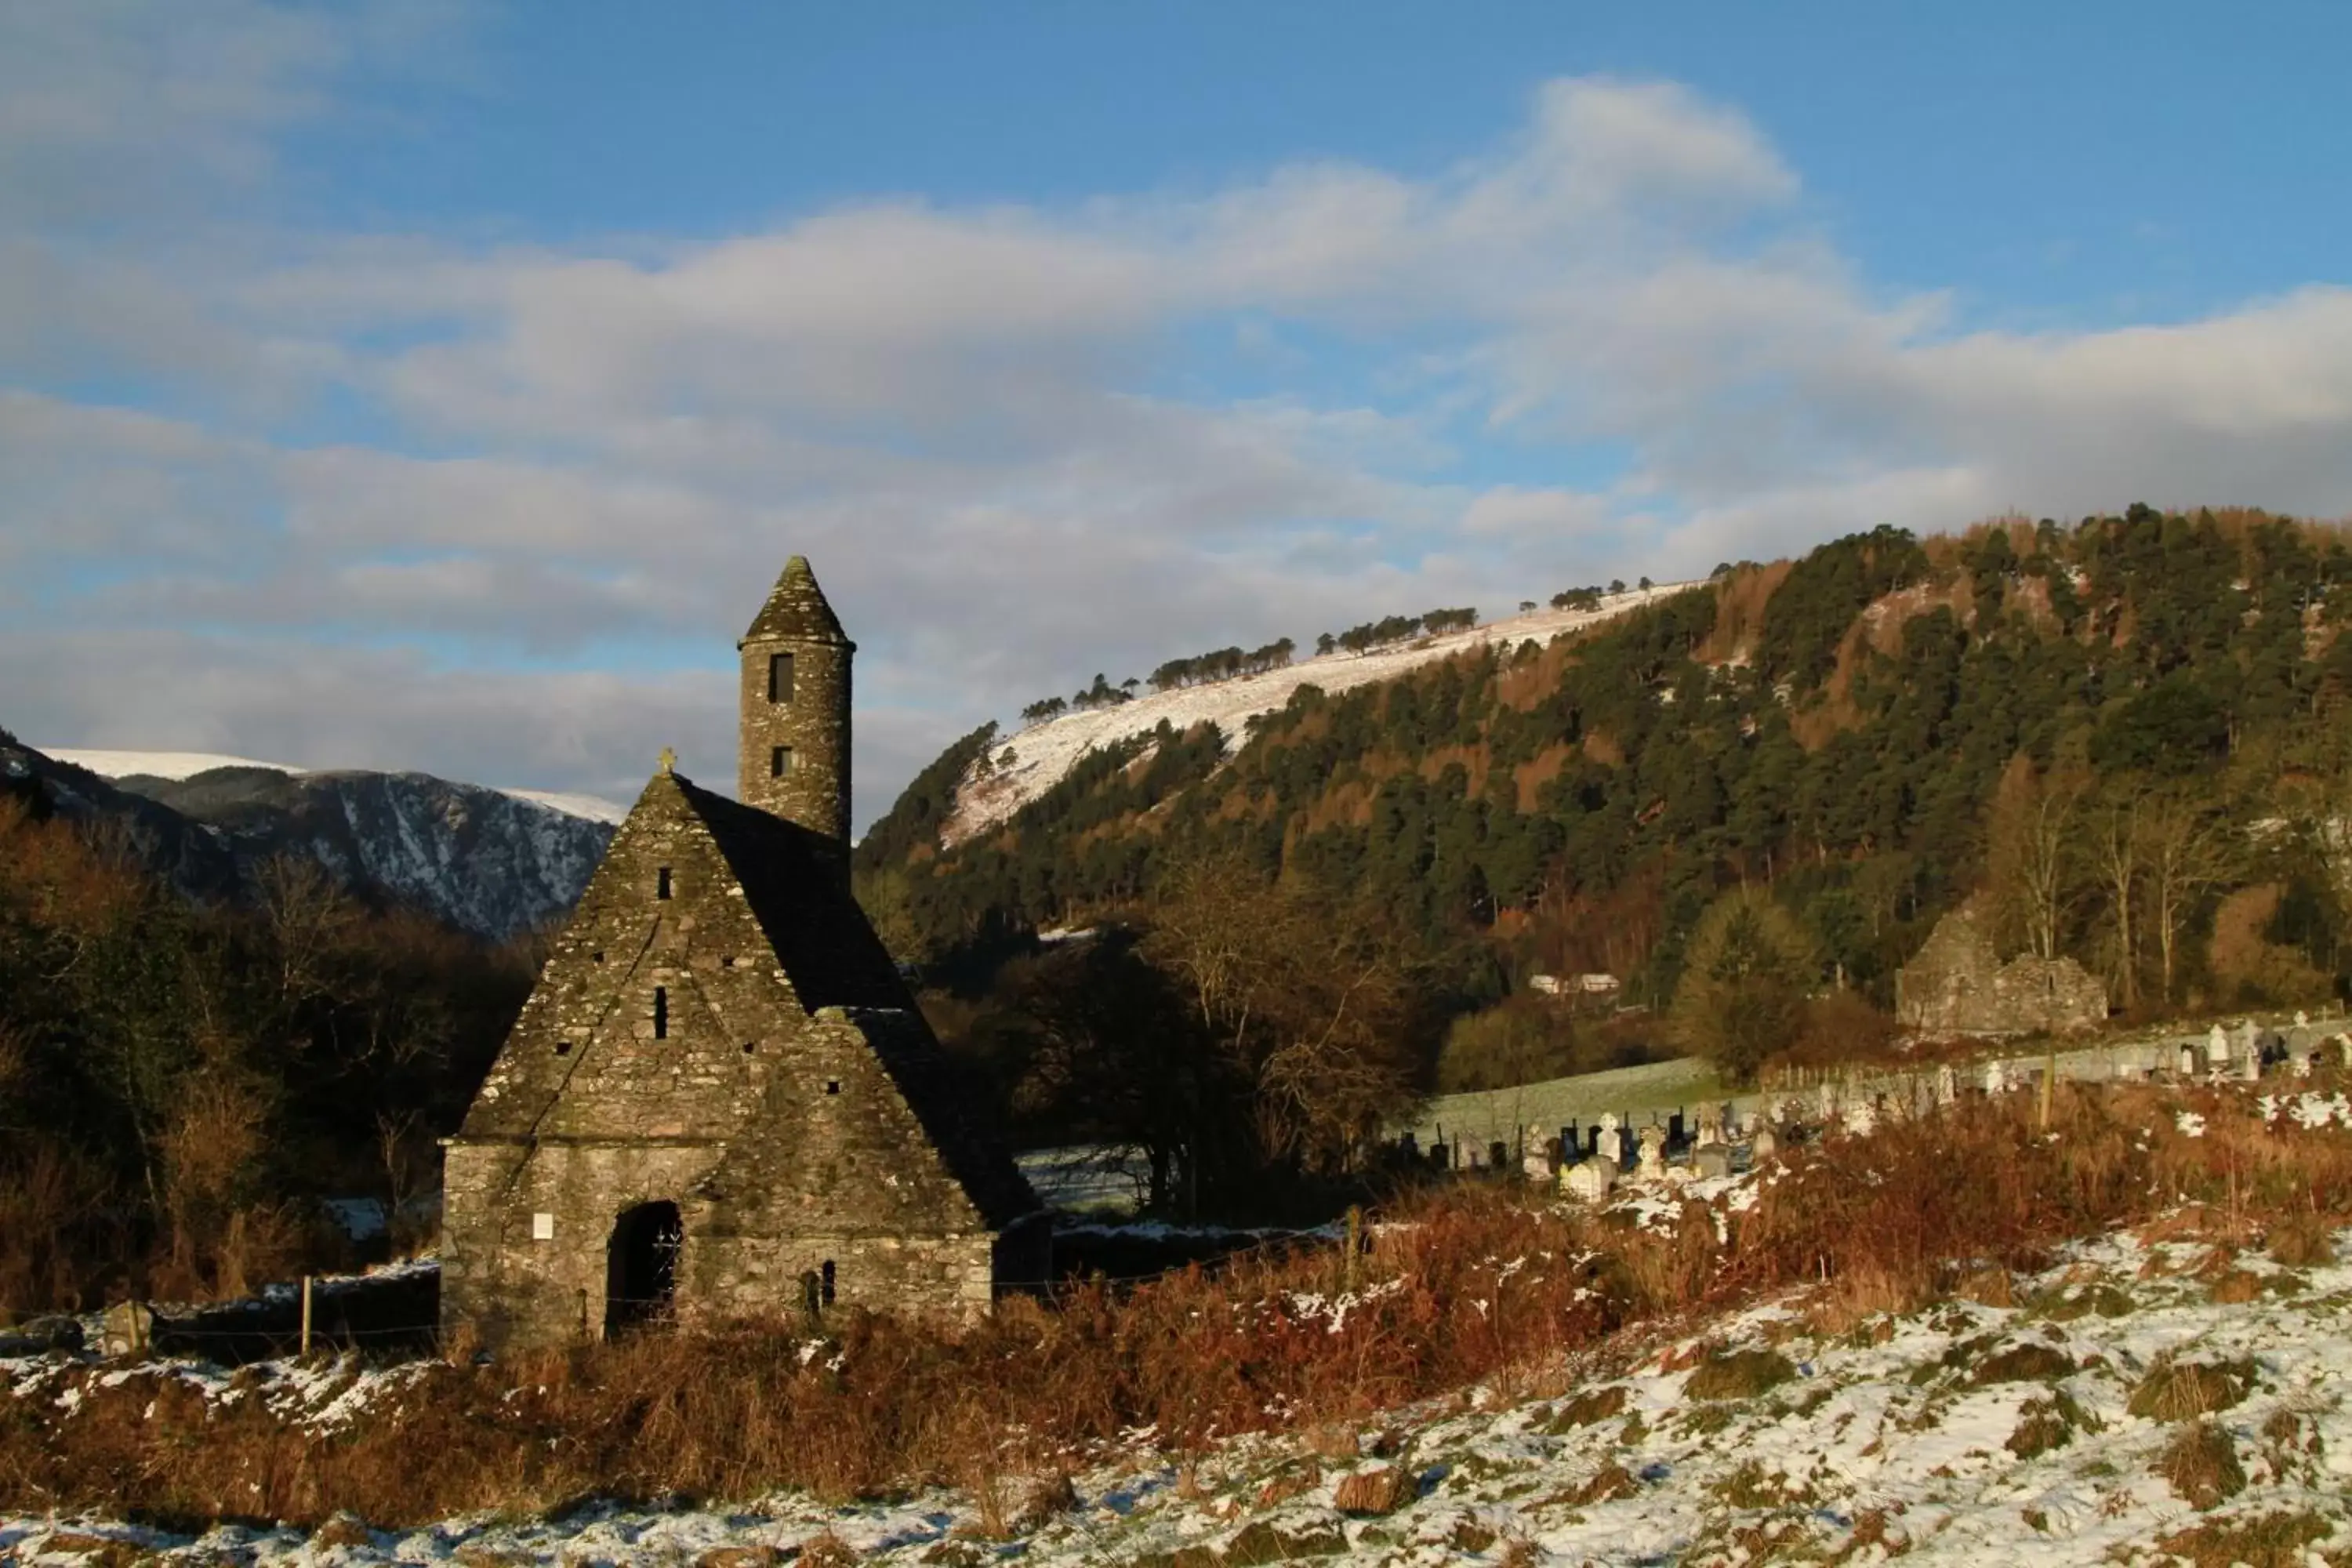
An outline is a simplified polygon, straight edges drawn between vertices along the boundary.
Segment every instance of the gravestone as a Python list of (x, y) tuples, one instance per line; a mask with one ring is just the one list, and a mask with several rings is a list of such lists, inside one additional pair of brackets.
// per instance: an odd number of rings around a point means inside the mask
[(1759, 1166), (1776, 1158), (1779, 1140), (1772, 1127), (1767, 1124), (1757, 1131), (1752, 1141), (1751, 1162), (1754, 1166)]
[(1562, 1192), (1584, 1201), (1596, 1203), (1605, 1198), (1615, 1184), (1617, 1173), (1612, 1164), (1594, 1158), (1569, 1167), (1559, 1177)]
[(100, 1341), (101, 1352), (110, 1359), (144, 1354), (152, 1342), (154, 1314), (145, 1304), (136, 1301), (122, 1301), (108, 1308), (103, 1314)]
[(1654, 1122), (1639, 1131), (1640, 1157), (1636, 1174), (1644, 1181), (1662, 1180), (1665, 1174), (1664, 1153), (1666, 1134), (1664, 1129)]
[(1595, 1134), (1594, 1158), (1607, 1164), (1612, 1172), (1622, 1167), (1623, 1155), (1620, 1119), (1616, 1113), (1604, 1113)]

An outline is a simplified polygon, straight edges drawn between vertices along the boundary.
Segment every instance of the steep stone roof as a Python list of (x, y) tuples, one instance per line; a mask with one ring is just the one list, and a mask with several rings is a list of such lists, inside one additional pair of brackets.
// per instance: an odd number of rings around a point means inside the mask
[(796, 554), (789, 559), (773, 589), (739, 645), (770, 639), (850, 645), (845, 630), (816, 582), (806, 557)]
[(811, 1011), (826, 1006), (913, 1008), (913, 1001), (894, 963), (845, 885), (830, 841), (803, 826), (703, 789), (680, 775), (671, 781), (706, 829), (744, 891), (745, 900), (802, 1004)]
[[(970, 1114), (950, 1068), (883, 944), (826, 854), (824, 841), (810, 830), (675, 778), (674, 784), (702, 822), (745, 891), (745, 899), (803, 1005), (811, 1011), (840, 1007), (884, 1067), (942, 1163), (991, 1229), (1001, 1229), (1037, 1208), (1037, 1201), (1002, 1142)], [(731, 1152), (720, 1173), (730, 1185), (772, 1153), (768, 1141), (753, 1137)], [(762, 1176), (740, 1184), (756, 1193), (770, 1186)]]

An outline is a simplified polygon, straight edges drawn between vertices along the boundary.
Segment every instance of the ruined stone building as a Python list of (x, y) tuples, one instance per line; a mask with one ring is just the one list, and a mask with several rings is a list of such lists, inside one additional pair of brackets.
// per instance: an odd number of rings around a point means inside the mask
[(593, 1338), (670, 1309), (768, 1314), (843, 1305), (966, 1314), (985, 1310), (999, 1288), (1040, 1278), (1044, 1236), (1034, 1197), (1005, 1150), (953, 1088), (936, 1041), (847, 887), (851, 644), (803, 559), (794, 556), (742, 640), (739, 802), (703, 790), (664, 762), (618, 830), (446, 1155), (442, 1280), (444, 1330), (467, 1326), (491, 1347)]
[(1914, 959), (1896, 976), (1896, 1014), (1903, 1026), (1925, 1033), (1950, 1035), (1998, 1035), (2065, 1031), (2099, 1026), (2107, 1017), (2108, 1001), (2105, 984), (2071, 958), (2044, 959), (2029, 953), (2000, 961), (1981, 911), (1973, 901), (1943, 917)]

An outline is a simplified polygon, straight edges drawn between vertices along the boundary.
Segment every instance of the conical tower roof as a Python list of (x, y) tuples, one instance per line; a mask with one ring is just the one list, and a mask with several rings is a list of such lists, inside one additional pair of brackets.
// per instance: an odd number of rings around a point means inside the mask
[(773, 589), (738, 647), (755, 641), (774, 640), (830, 643), (853, 647), (818, 584), (805, 556), (793, 555), (787, 563)]

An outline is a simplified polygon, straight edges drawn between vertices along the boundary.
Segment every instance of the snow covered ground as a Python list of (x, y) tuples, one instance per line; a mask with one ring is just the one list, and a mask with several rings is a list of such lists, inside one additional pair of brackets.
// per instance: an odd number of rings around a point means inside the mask
[[(1004, 737), (990, 754), (991, 773), (968, 773), (959, 785), (957, 809), (941, 834), (950, 846), (999, 824), (1057, 783), (1086, 752), (1169, 722), (1180, 732), (1205, 720), (1218, 723), (1230, 752), (1240, 747), (1247, 717), (1281, 709), (1299, 686), (1312, 684), (1332, 692), (1394, 678), (1414, 668), (1489, 644), (1547, 643), (1552, 637), (1610, 620), (1696, 584), (1662, 584), (1606, 596), (1596, 610), (1541, 610), (1360, 656), (1343, 653), (1311, 658), (1267, 673), (1144, 696), (1112, 708), (1070, 713)], [(1017, 758), (1012, 768), (996, 765), (1009, 749)]]
[[(323, 770), (310, 770), (284, 763), (223, 754), (36, 746), (43, 754), (111, 779), (140, 775), (179, 781), (213, 769), (227, 767), (259, 768), (297, 775)], [(627, 807), (600, 797), (580, 794), (489, 787), (513, 798), (534, 803), (575, 817), (617, 825), (626, 815)]]
[[(787, 1494), (730, 1508), (624, 1509), (595, 1501), (548, 1517), (472, 1517), (394, 1532), (338, 1520), (318, 1531), (236, 1523), (194, 1536), (103, 1521), (0, 1519), (0, 1561), (81, 1565), (148, 1552), (165, 1563), (667, 1563), (743, 1568), (800, 1555), (803, 1563), (1121, 1564), (1201, 1568), (1308, 1559), (1337, 1563), (1733, 1564), (1769, 1562), (2152, 1564), (2195, 1553), (2200, 1563), (2340, 1563), (2352, 1542), (2352, 1278), (2340, 1238), (2300, 1268), (2195, 1239), (2193, 1226), (2158, 1224), (2063, 1247), (2042, 1271), (1961, 1299), (1825, 1331), (1794, 1295), (1714, 1321), (1654, 1331), (1524, 1377), (1317, 1433), (1234, 1440), (1184, 1464), (1138, 1433), (1121, 1451), (1071, 1477), (1075, 1493), (994, 1541), (983, 1522), (1021, 1515), (1032, 1484), (1009, 1478), (994, 1509), (959, 1490), (837, 1509)], [(215, 1400), (262, 1399), (303, 1411), (324, 1440), (409, 1373), (276, 1364), (236, 1377), (185, 1363), (177, 1371)], [(0, 1363), (0, 1379), (69, 1411), (88, 1369), (31, 1360)], [(2265, 1110), (2308, 1126), (2352, 1124), (2342, 1094), (2269, 1096)], [(1764, 1176), (1693, 1184), (1683, 1194), (1740, 1210)], [(1675, 1207), (1653, 1193), (1625, 1199), (1627, 1223), (1672, 1225)], [(1542, 1270), (1563, 1261), (1537, 1256), (1507, 1265)]]

